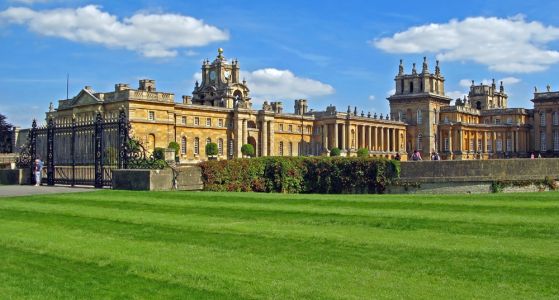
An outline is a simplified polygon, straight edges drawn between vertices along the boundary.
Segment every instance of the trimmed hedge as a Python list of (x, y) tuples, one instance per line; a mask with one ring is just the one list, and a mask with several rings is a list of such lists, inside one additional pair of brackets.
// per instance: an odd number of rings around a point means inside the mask
[(240, 191), (294, 193), (382, 193), (393, 180), (399, 177), (400, 163), (398, 161), (381, 158), (359, 158), (317, 157), (313, 158), (301, 157), (260, 157), (249, 159), (239, 159), (215, 161), (207, 161), (200, 163), (205, 190), (214, 191)]

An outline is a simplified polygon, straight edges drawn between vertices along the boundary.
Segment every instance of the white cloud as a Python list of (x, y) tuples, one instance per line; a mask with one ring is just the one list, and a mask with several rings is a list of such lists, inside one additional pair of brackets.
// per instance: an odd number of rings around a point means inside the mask
[[(500, 86), (500, 82), (503, 82), (503, 85), (508, 86), (516, 84), (522, 81), (521, 80), (521, 79), (514, 77), (509, 76), (498, 80), (496, 80), (496, 84)], [(462, 87), (469, 88), (473, 82), (469, 79), (463, 79), (459, 81), (459, 85)], [(492, 84), (492, 79), (483, 79), (481, 82), (483, 84), (488, 85)], [(479, 84), (480, 82), (478, 82), (474, 81), (474, 84)]]
[(538, 21), (527, 22), (521, 15), (509, 18), (485, 17), (472, 17), (461, 20), (451, 20), (447, 23), (439, 24), (435, 23), (409, 28), (390, 37), (380, 38), (370, 42), (376, 47), (390, 53), (436, 53), (439, 60), (444, 61), (462, 61), (467, 60), (486, 65), (493, 71), (513, 73), (528, 73), (546, 70), (551, 65), (559, 62), (559, 51), (547, 49), (546, 44), (559, 40), (559, 27), (545, 26)]
[(10, 2), (17, 3), (19, 3), (27, 5), (32, 5), (38, 3), (45, 3), (53, 0), (10, 0)]
[(376, 98), (376, 96), (372, 95), (371, 94), (368, 98), (369, 100), (374, 101)]
[(449, 92), (445, 92), (446, 96), (454, 100), (455, 99), (459, 98), (463, 98), (465, 94), (466, 95), (468, 94), (462, 91), (451, 91)]
[(108, 47), (123, 48), (141, 53), (144, 57), (174, 57), (179, 53), (176, 49), (203, 46), (213, 42), (228, 40), (229, 36), (227, 32), (192, 17), (174, 14), (159, 14), (137, 13), (130, 17), (120, 20), (115, 16), (101, 10), (99, 6), (88, 5), (74, 9), (58, 9), (37, 11), (29, 8), (13, 7), (0, 12), (0, 18), (1, 22), (28, 26), (29, 30), (42, 35), (62, 38), (76, 42), (83, 43), (98, 44)]
[[(280, 70), (273, 68), (265, 68), (249, 72), (241, 71), (241, 78), (246, 79), (252, 97), (255, 102), (261, 102), (265, 100), (290, 99), (307, 98), (315, 96), (323, 96), (332, 94), (336, 91), (332, 86), (316, 80), (297, 76), (288, 70)], [(201, 82), (202, 74), (198, 72), (192, 76), (192, 82), (198, 81)]]
[(321, 96), (333, 94), (335, 90), (331, 85), (323, 83), (319, 81), (307, 78), (297, 76), (288, 70), (280, 70), (273, 68), (266, 68), (248, 72), (241, 72), (243, 77), (247, 80), (247, 84), (251, 90), (252, 97), (256, 100), (286, 98), (291, 99), (302, 98), (306, 98), (314, 96)]
[(396, 91), (395, 88), (392, 89), (386, 92), (386, 96), (388, 97), (394, 95)]

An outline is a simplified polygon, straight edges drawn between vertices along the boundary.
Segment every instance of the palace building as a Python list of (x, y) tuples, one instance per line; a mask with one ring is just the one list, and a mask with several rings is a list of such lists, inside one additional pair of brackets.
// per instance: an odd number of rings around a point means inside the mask
[(181, 102), (176, 102), (175, 94), (157, 91), (155, 80), (140, 80), (138, 89), (133, 89), (127, 84), (116, 84), (113, 92), (96, 92), (87, 86), (71, 99), (60, 100), (56, 109), (51, 106), (46, 118), (53, 118), (58, 122), (71, 122), (73, 117), (80, 121), (92, 120), (99, 111), (106, 118), (116, 118), (120, 108), (124, 109), (131, 125), (131, 133), (151, 150), (157, 147), (167, 147), (171, 141), (180, 144), (180, 161), (185, 163), (206, 160), (205, 145), (212, 142), (218, 145), (218, 159), (242, 158), (241, 147), (245, 144), (252, 144), (257, 156), (308, 156), (327, 155), (334, 146), (342, 150), (342, 155), (355, 155), (359, 148), (367, 148), (371, 156), (393, 157), (398, 153), (406, 160), (406, 123), (382, 115), (360, 112), (355, 107), (344, 112), (331, 105), (323, 111), (309, 110), (307, 99), (294, 99), (294, 113), (284, 113), (283, 102), (263, 102), (261, 109), (254, 109), (250, 94), (250, 84), (240, 78), (240, 66), (237, 60), (228, 61), (223, 55), (223, 50), (219, 48), (217, 57), (212, 62), (205, 60), (202, 66), (202, 81), (196, 83), (191, 96), (182, 96)]
[(131, 125), (132, 135), (141, 141), (150, 150), (167, 147), (171, 141), (180, 144), (179, 158), (182, 163), (196, 162), (207, 159), (205, 145), (214, 141), (218, 146), (218, 159), (242, 158), (241, 147), (245, 144), (252, 144), (257, 156), (309, 156), (328, 155), (332, 148), (339, 148), (344, 156), (354, 156), (359, 148), (367, 148), (371, 156), (393, 158), (398, 153), (404, 161), (417, 149), (424, 159), (430, 159), (433, 152), (438, 152), (441, 158), (454, 160), (529, 157), (532, 152), (547, 156), (559, 156), (559, 92), (535, 92), (533, 109), (508, 107), (508, 97), (502, 82), (498, 86), (493, 79), (492, 85), (472, 83), (468, 96), (454, 101), (445, 94), (445, 79), (437, 62), (432, 74), (425, 57), (419, 73), (413, 63), (411, 74), (405, 74), (402, 60), (395, 78), (395, 93), (389, 97), (390, 113), (386, 115), (360, 111), (350, 105), (344, 112), (331, 105), (322, 111), (309, 109), (308, 99), (295, 99), (293, 113), (284, 112), (283, 102), (264, 102), (259, 109), (254, 107), (250, 94), (250, 84), (240, 78), (240, 63), (236, 60), (227, 60), (220, 48), (214, 61), (205, 60), (202, 65), (202, 81), (195, 83), (192, 95), (182, 96), (178, 103), (173, 93), (157, 91), (155, 80), (140, 80), (138, 88), (134, 89), (127, 84), (116, 84), (113, 92), (96, 92), (88, 85), (71, 99), (60, 100), (56, 109), (51, 105), (47, 117), (63, 123), (70, 123), (74, 117), (78, 122), (92, 120), (99, 111), (107, 119), (116, 118), (120, 109), (124, 109)]

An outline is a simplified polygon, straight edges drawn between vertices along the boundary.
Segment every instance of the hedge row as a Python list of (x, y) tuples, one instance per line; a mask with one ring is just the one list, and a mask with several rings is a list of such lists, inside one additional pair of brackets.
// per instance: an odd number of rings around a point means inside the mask
[(260, 158), (207, 161), (200, 163), (205, 190), (214, 191), (242, 191), (265, 192), (297, 193), (382, 193), (388, 184), (398, 177), (400, 168), (399, 161), (376, 158), (347, 158), (325, 157), (310, 158), (304, 157), (258, 157)]

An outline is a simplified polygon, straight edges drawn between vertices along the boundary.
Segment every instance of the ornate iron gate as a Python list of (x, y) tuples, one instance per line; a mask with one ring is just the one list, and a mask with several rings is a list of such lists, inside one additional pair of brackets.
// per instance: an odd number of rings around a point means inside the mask
[(127, 168), (128, 164), (129, 124), (124, 109), (121, 109), (117, 118), (109, 119), (103, 119), (101, 112), (97, 113), (94, 120), (82, 121), (78, 122), (74, 117), (71, 122), (48, 120), (47, 126), (39, 127), (34, 119), (28, 138), (28, 143), (20, 155), (19, 164), (30, 168), (32, 175), (35, 158), (39, 158), (45, 161), (46, 176), (45, 181), (48, 185), (60, 184), (71, 185), (92, 185), (97, 188), (112, 186), (112, 169), (119, 168)]

